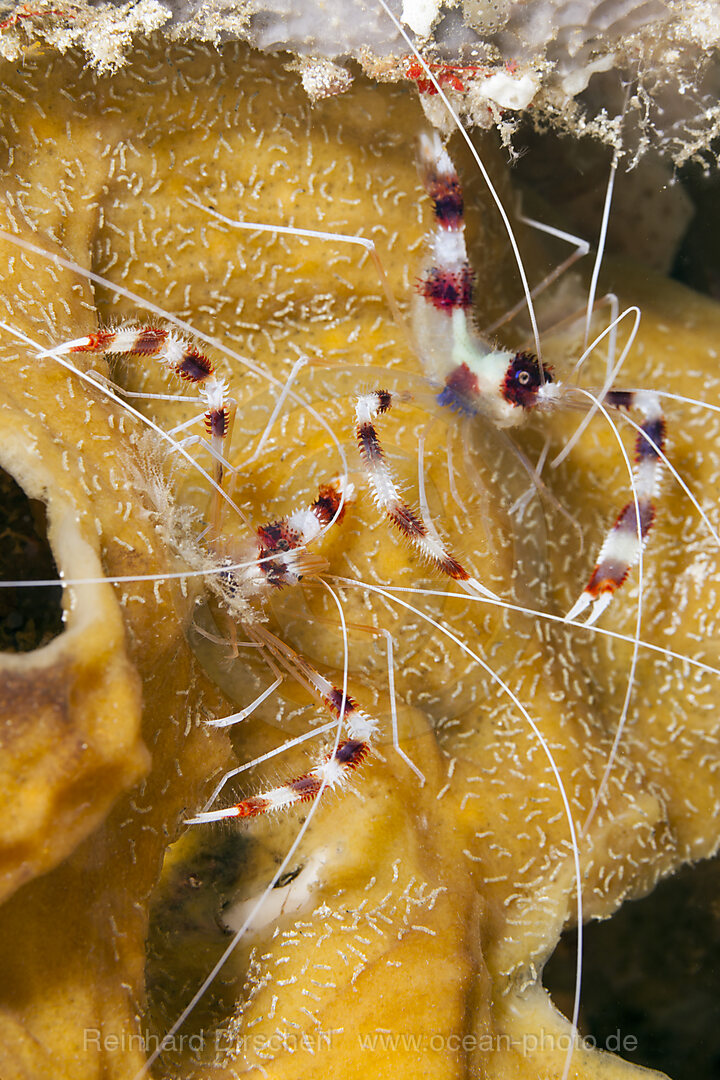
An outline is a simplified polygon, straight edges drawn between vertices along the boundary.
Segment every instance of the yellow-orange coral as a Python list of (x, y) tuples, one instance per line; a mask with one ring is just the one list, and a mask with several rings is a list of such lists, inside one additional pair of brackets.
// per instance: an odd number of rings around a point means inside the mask
[[(444, 595), (379, 596), (361, 584), (442, 589), (388, 533), (361, 487), (358, 499), (322, 548), (334, 577), (356, 580), (340, 589), (350, 630), (350, 690), (384, 720), (389, 713), (383, 644), (362, 628), (390, 629), (396, 643), (402, 745), (427, 778), (422, 789), (383, 735), (378, 756), (351, 793), (322, 804), (274, 903), (227, 965), (228, 982), (206, 996), (169, 1068), (180, 1075), (197, 1050), (226, 1076), (329, 1071), (331, 1075), (561, 1075), (567, 1026), (539, 985), (539, 971), (574, 912), (573, 862), (558, 788), (535, 733), (470, 648), (510, 685), (542, 730), (565, 782), (578, 825), (591, 806), (620, 712), (632, 647), (627, 642)], [(381, 382), (422, 391), (419, 365), (389, 317), (374, 271), (344, 247), (221, 229), (186, 199), (212, 204), (229, 217), (373, 235), (398, 298), (408, 298), (426, 211), (414, 177), (413, 138), (424, 122), (411, 96), (360, 83), (350, 95), (310, 107), (282, 66), (232, 46), (219, 53), (156, 45), (113, 81), (82, 74), (73, 61), (45, 60), (3, 73), (6, 107), (0, 141), (12, 171), (6, 225), (133, 290), (280, 377), (300, 354), (324, 360), (305, 369), (297, 383), (351, 453), (352, 394)], [(53, 858), (22, 854), (13, 867), (16, 883), (68, 856), (55, 870), (22, 886), (0, 909), (2, 1076), (56, 1075), (132, 1077), (141, 1062), (143, 967), (148, 898), (181, 810), (200, 806), (228, 757), (225, 736), (205, 734), (198, 716), (226, 709), (214, 684), (242, 707), (269, 676), (246, 652), (231, 666), (226, 646), (195, 640), (209, 680), (186, 645), (195, 595), (165, 582), (97, 587), (114, 613), (102, 620), (127, 699), (142, 681), (144, 739), (153, 763), (139, 790), (126, 791), (147, 763), (132, 722), (117, 752), (112, 790), (91, 774), (81, 826), (58, 820)], [(507, 444), (495, 432), (469, 431), (437, 415), (421, 394), (384, 423), (383, 437), (408, 488), (415, 484), (415, 447), (428, 422), (426, 463), (431, 511), (480, 578), (501, 593), (561, 615), (579, 590), (626, 482), (615, 442), (599, 423), (549, 482), (585, 536), (535, 496), (521, 521), (510, 509), (528, 482)], [(713, 853), (718, 792), (713, 676), (641, 647), (627, 733), (603, 803), (581, 845), (585, 911), (603, 917), (681, 862)], [(183, 565), (149, 472), (158, 465), (130, 420), (122, 432), (117, 408), (4, 333), (6, 416), (21, 460), (1, 458), (32, 495), (28, 454), (68, 484), (82, 534), (109, 576), (167, 572)], [(290, 402), (260, 457), (251, 458), (275, 391), (234, 357), (217, 355), (240, 403), (230, 493), (260, 523), (303, 504), (340, 463), (331, 439), (302, 406)], [(709, 583), (716, 557), (696, 516), (668, 484), (644, 568), (646, 599), (641, 636), (711, 664), (715, 606)], [(620, 277), (626, 295), (643, 302), (645, 327), (623, 381), (713, 397), (712, 350), (720, 320), (714, 305), (657, 280), (644, 292), (633, 273)], [(67, 339), (118, 317), (148, 317), (131, 302), (37, 256), (3, 245), (3, 318), (42, 343)], [(185, 899), (204, 880), (191, 869), (223, 834), (199, 829), (154, 900), (170, 976), (156, 976), (152, 1017), (161, 1033), (194, 990), (212, 951), (221, 901), (208, 898), (193, 924)], [(272, 623), (292, 646), (339, 680), (343, 654), (335, 606), (320, 587), (277, 598)], [(258, 822), (229, 852), (226, 922), (236, 926), (283, 853), (292, 822)], [(301, 690), (288, 685), (234, 740), (241, 761), (306, 730), (312, 716)], [(484, 314), (516, 297), (502, 236), (468, 184)], [(702, 494), (717, 480), (712, 421), (683, 407), (673, 414), (670, 451), (682, 472)], [(48, 790), (60, 797), (74, 784), (40, 731), (37, 749)], [(546, 429), (559, 449), (577, 418), (559, 415), (518, 435), (526, 451), (538, 447)], [(168, 392), (163, 372), (151, 365), (124, 365), (114, 375), (130, 386)], [(179, 464), (170, 479), (175, 498), (206, 505), (207, 491)], [(628, 586), (602, 625), (633, 634), (633, 589)], [(572, 1067), (577, 1077), (619, 1071), (618, 1062), (578, 1049)], [(193, 406), (163, 403), (152, 412), (167, 427), (191, 415)], [(577, 353), (577, 340), (547, 345), (558, 366)], [(276, 776), (301, 767), (303, 748), (280, 757)], [(18, 824), (39, 851), (38, 824), (23, 811)], [(401, 603), (411, 603), (462, 640), (456, 643)], [(446, 434), (449, 430), (458, 499), (447, 479)], [(247, 528), (226, 516), (228, 543)], [(383, 1043), (386, 1034), (418, 1036), (420, 1042)], [(47, 651), (70, 644), (71, 626)], [(217, 1050), (210, 1020), (222, 1028)]]

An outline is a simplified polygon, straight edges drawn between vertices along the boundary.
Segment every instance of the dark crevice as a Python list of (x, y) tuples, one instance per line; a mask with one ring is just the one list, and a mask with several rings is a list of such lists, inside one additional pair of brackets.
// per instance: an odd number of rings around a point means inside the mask
[[(209, 841), (192, 830), (167, 850), (161, 879), (153, 894), (150, 910), (150, 926), (147, 945), (146, 978), (152, 1013), (158, 1015), (157, 1030), (161, 1032), (179, 1011), (190, 990), (194, 990), (225, 948), (230, 933), (222, 920), (222, 911), (238, 896), (239, 883), (248, 872), (248, 860), (254, 844), (246, 834), (235, 832), (216, 833)], [(218, 1008), (216, 988), (204, 1000), (205, 1022)]]
[[(672, 277), (696, 290), (707, 294), (716, 299), (720, 299), (720, 247), (717, 240), (720, 235), (720, 175), (717, 170), (707, 170), (697, 163), (690, 163), (680, 170), (678, 176), (694, 207), (694, 215), (679, 246), (671, 272)], [(715, 143), (713, 152), (720, 153), (720, 145)]]
[[(642, 274), (640, 264), (645, 262), (698, 292), (720, 300), (720, 171), (698, 160), (674, 170), (668, 165), (663, 186), (659, 160), (652, 157), (640, 161), (637, 170), (625, 173), (625, 165), (632, 160), (632, 150), (618, 170), (606, 246), (607, 255), (629, 257), (635, 261), (635, 275)], [(548, 224), (554, 224), (570, 230), (594, 246), (597, 241), (611, 158), (610, 148), (591, 138), (576, 139), (549, 132), (538, 133), (528, 125), (521, 127), (513, 142), (521, 156), (512, 169), (514, 178), (527, 190), (526, 212)], [(708, 158), (720, 157), (720, 140), (715, 140), (708, 152)], [(588, 273), (587, 266), (594, 256), (590, 255), (578, 264), (579, 271)], [(556, 257), (558, 262), (568, 253), (567, 246), (559, 245)], [(631, 130), (624, 133), (629, 149), (634, 144)]]
[[(630, 1062), (662, 1071), (675, 1080), (717, 1080), (720, 1075), (720, 857), (687, 867), (658, 886), (646, 899), (626, 903), (611, 919), (586, 925), (580, 1029), (582, 1035), (591, 1038), (598, 1047), (611, 1049)], [(557, 1006), (570, 1016), (577, 936), (575, 932), (565, 933), (544, 971), (543, 982)]]
[(62, 586), (4, 587), (1, 583), (9, 581), (37, 581), (58, 579), (58, 572), (47, 537), (47, 521), (45, 504), (37, 500), (31, 500), (8, 472), (0, 470), (0, 651), (20, 653), (30, 652), (46, 644), (62, 632)]

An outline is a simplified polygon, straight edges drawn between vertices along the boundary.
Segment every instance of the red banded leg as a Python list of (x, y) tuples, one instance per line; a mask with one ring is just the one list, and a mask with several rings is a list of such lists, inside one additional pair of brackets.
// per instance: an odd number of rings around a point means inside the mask
[(377, 721), (363, 710), (353, 698), (336, 687), (286, 645), (263, 627), (255, 626), (253, 632), (288, 671), (307, 685), (334, 719), (342, 721), (346, 734), (333, 750), (325, 752), (316, 766), (280, 786), (267, 790), (224, 809), (199, 813), (188, 820), (186, 824), (198, 824), (230, 818), (247, 818), (286, 808), (301, 802), (312, 802), (324, 788), (340, 789), (346, 786), (355, 771), (363, 762), (370, 752), (372, 740), (377, 730)]
[(210, 447), (216, 462), (216, 479), (219, 484), (222, 478), (224, 444), (230, 428), (234, 407), (227, 397), (227, 382), (216, 374), (212, 361), (193, 344), (173, 331), (151, 326), (127, 326), (112, 330), (104, 330), (63, 344), (55, 350), (60, 355), (72, 353), (89, 352), (107, 356), (123, 355), (155, 358), (183, 380), (197, 386), (199, 395), (207, 406), (204, 417)]
[(638, 503), (632, 500), (624, 506), (606, 537), (591, 577), (585, 589), (565, 618), (573, 620), (586, 609), (592, 607), (586, 623), (593, 624), (610, 603), (615, 591), (623, 584), (632, 566), (636, 563), (655, 519), (655, 500), (658, 494), (660, 470), (665, 438), (665, 421), (658, 397), (650, 391), (630, 391), (610, 390), (604, 399), (606, 404), (619, 408), (637, 408), (644, 416), (636, 438), (633, 484)]
[[(333, 718), (343, 722), (347, 735), (310, 770), (278, 787), (261, 793), (222, 810), (202, 812), (188, 820), (187, 824), (198, 824), (233, 817), (251, 817), (315, 799), (322, 789), (344, 786), (369, 752), (371, 740), (377, 728), (376, 720), (363, 711), (349, 695), (343, 693), (261, 624), (255, 624), (247, 630), (255, 640), (266, 648), (289, 673), (309, 689), (318, 698)], [(261, 526), (256, 531), (257, 559), (246, 568), (242, 578), (234, 571), (227, 571), (225, 584), (231, 594), (235, 585), (244, 595), (253, 588), (281, 587), (296, 583), (306, 575), (320, 572), (326, 566), (323, 559), (305, 552), (305, 546), (317, 539), (330, 524), (342, 519), (345, 505), (353, 498), (353, 486), (342, 479), (321, 486), (315, 499), (308, 508)], [(256, 706), (272, 692), (272, 687), (248, 707), (231, 716), (208, 722), (213, 726), (226, 727), (245, 719)], [(238, 770), (223, 778), (223, 783)]]
[(331, 523), (341, 521), (347, 504), (354, 498), (354, 485), (341, 478), (320, 486), (317, 496), (310, 506), (277, 520), (259, 526), (255, 532), (256, 560), (244, 572), (242, 583), (249, 591), (263, 590), (267, 585), (276, 588), (297, 584), (304, 576), (320, 573), (327, 566), (323, 558), (307, 552), (306, 547), (318, 538)]
[(404, 500), (395, 483), (385, 457), (374, 422), (376, 417), (390, 411), (394, 398), (389, 391), (379, 390), (358, 398), (356, 406), (356, 435), (359, 449), (373, 492), (376, 504), (387, 516), (391, 522), (429, 564), (441, 573), (459, 583), (466, 591), (497, 599), (493, 593), (472, 577), (462, 564), (450, 551), (435, 529), (431, 529), (423, 519), (421, 513), (413, 508)]

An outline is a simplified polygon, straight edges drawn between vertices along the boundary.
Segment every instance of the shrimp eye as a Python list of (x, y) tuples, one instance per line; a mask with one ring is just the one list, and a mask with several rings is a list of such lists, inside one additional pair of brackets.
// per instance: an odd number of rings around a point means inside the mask
[(538, 400), (538, 390), (543, 383), (552, 381), (551, 371), (543, 365), (542, 372), (537, 357), (530, 353), (519, 352), (512, 357), (500, 388), (502, 396), (510, 404), (527, 409), (534, 407)]

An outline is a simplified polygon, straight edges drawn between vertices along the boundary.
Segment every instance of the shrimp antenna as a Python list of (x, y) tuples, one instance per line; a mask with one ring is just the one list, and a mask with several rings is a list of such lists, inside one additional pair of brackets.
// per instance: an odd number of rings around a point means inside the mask
[[(588, 296), (585, 320), (583, 349), (587, 348), (593, 311), (599, 276), (605, 251), (610, 212), (619, 161), (623, 152), (621, 135), (614, 148), (606, 190), (597, 249), (591, 277), (591, 282)], [(630, 83), (627, 83), (623, 105), (620, 115), (620, 120), (624, 118), (630, 98)]]

